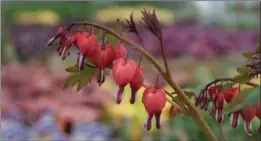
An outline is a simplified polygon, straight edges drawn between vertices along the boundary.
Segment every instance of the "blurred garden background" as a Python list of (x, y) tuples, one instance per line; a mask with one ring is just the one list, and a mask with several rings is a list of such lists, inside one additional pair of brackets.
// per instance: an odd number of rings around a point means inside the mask
[[(138, 94), (139, 100), (134, 106), (128, 103), (130, 88), (126, 89), (123, 103), (119, 105), (114, 104), (113, 97), (116, 87), (113, 80), (108, 77), (100, 89), (95, 81), (79, 92), (74, 89), (62, 89), (68, 74), (64, 69), (75, 64), (77, 52), (72, 52), (69, 58), (63, 62), (57, 54), (55, 48), (45, 46), (48, 40), (55, 34), (58, 27), (69, 22), (86, 20), (110, 26), (118, 18), (124, 21), (133, 12), (134, 18), (138, 24), (142, 8), (150, 10), (156, 8), (156, 13), (162, 25), (167, 56), (171, 65), (174, 80), (183, 88), (198, 93), (203, 86), (216, 78), (237, 76), (236, 68), (243, 66), (246, 62), (241, 52), (253, 51), (260, 40), (260, 1), (202, 1), (180, 2), (132, 2), (98, 1), (67, 2), (49, 1), (44, 2), (33, 1), (27, 2), (1, 1), (1, 11), (2, 15), (1, 24), (1, 99), (1, 139), (40, 140), (106, 140), (110, 139), (129, 140), (177, 140), (182, 141), (207, 140), (203, 132), (192, 119), (176, 112), (169, 114), (170, 105), (166, 105), (161, 130), (144, 131), (143, 125), (146, 115), (145, 110), (141, 102), (141, 89)], [(242, 140), (251, 141), (257, 140), (258, 135), (257, 130), (260, 122), (257, 118), (253, 122), (253, 134), (250, 138), (244, 131), (243, 123), (236, 130), (230, 126), (228, 117), (226, 114), (222, 127), (229, 140), (234, 141)], [(161, 61), (160, 49), (154, 36), (141, 26), (138, 27), (146, 49)], [(158, 72), (144, 59), (146, 84), (154, 83)], [(222, 140), (216, 123), (207, 112), (201, 112), (217, 136)], [(131, 50), (131, 58), (138, 60), (140, 54)], [(162, 79), (161, 86), (170, 91), (172, 90)], [(138, 39), (133, 35), (128, 36), (138, 43)], [(255, 81), (259, 83), (260, 79)]]

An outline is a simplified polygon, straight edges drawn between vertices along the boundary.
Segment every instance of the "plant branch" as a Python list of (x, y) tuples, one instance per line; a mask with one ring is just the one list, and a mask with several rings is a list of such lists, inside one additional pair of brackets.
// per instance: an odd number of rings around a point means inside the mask
[(161, 67), (159, 62), (150, 54), (145, 50), (142, 46), (138, 45), (134, 42), (125, 38), (125, 37), (120, 36), (119, 34), (112, 30), (104, 26), (98, 24), (87, 22), (72, 22), (74, 23), (70, 23), (66, 26), (66, 30), (68, 30), (74, 25), (87, 25), (95, 27), (108, 32), (108, 33), (112, 35), (116, 38), (117, 38), (123, 42), (131, 46), (135, 49), (141, 53), (143, 53), (152, 64), (158, 69), (160, 73), (164, 75), (165, 74), (163, 69)]
[[(193, 103), (191, 103), (189, 99), (186, 95), (177, 84), (172, 81), (173, 80), (166, 75), (165, 75), (164, 71), (160, 65), (152, 55), (150, 54), (143, 48), (132, 41), (129, 40), (124, 37), (121, 36), (117, 33), (108, 28), (105, 27), (97, 24), (86, 22), (75, 22), (77, 23), (72, 23), (68, 25), (69, 27), (75, 25), (88, 25), (93, 26), (102, 30), (108, 31), (107, 32), (120, 40), (125, 43), (128, 44), (144, 55), (158, 70), (169, 84), (177, 93), (184, 101), (187, 105), (191, 112), (193, 118), (196, 122), (202, 129), (208, 138), (209, 141), (217, 141), (216, 137), (215, 136), (210, 128), (202, 116), (196, 108)], [(69, 28), (67, 27), (67, 29), (71, 29)]]
[(214, 120), (218, 127), (220, 133), (224, 141), (228, 141), (228, 139), (223, 130), (220, 124), (217, 123), (215, 118), (214, 113), (213, 115), (211, 111), (207, 111), (209, 112), (211, 116)]
[(160, 46), (163, 59), (166, 72), (166, 75), (171, 78), (172, 77), (171, 72), (168, 65), (166, 56), (165, 49), (163, 45), (163, 40), (160, 40)]
[(224, 141), (228, 141), (228, 139), (225, 134), (220, 124), (217, 123), (217, 124), (219, 131), (220, 132), (222, 137)]
[[(219, 82), (223, 82), (227, 81), (231, 82), (235, 82), (233, 78), (218, 78), (220, 79), (215, 79), (215, 80), (207, 84), (203, 90), (204, 91), (205, 90), (210, 86)], [(251, 86), (252, 87), (258, 87), (261, 85), (252, 82), (248, 82), (244, 84)]]
[(169, 99), (166, 100), (172, 105), (178, 107), (178, 108), (182, 113), (187, 114), (188, 111), (180, 106), (176, 103)]

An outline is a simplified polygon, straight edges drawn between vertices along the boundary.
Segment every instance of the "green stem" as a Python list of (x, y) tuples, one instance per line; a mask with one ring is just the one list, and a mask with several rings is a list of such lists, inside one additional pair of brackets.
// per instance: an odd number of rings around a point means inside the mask
[(192, 118), (195, 120), (199, 127), (201, 127), (204, 132), (208, 138), (209, 141), (217, 141), (217, 140), (214, 134), (206, 122), (197, 109), (194, 105), (195, 104), (191, 103), (189, 99), (186, 95), (176, 83), (172, 81), (172, 79), (167, 76), (164, 71), (160, 65), (154, 57), (143, 48), (141, 47), (143, 46), (138, 45), (132, 41), (127, 39), (126, 38), (121, 36), (117, 33), (106, 27), (94, 23), (84, 22), (75, 22), (77, 23), (72, 23), (67, 26), (68, 27), (75, 25), (87, 25), (91, 26), (107, 31), (107, 32), (120, 40), (125, 43), (128, 44), (144, 55), (158, 70), (169, 84), (177, 93), (184, 101), (187, 105), (192, 115)]
[(160, 44), (161, 52), (163, 59), (166, 72), (166, 74), (168, 77), (172, 79), (172, 76), (168, 65), (166, 56), (165, 49), (163, 45), (163, 41), (161, 40), (160, 39)]

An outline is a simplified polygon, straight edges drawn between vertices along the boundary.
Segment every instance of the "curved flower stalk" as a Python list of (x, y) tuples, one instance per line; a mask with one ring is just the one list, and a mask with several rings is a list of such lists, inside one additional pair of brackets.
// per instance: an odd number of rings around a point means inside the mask
[[(207, 110), (209, 101), (214, 102), (214, 107), (212, 108), (212, 112), (219, 123), (223, 122), (223, 113), (224, 105), (227, 103), (237, 95), (237, 88), (225, 92), (219, 88), (211, 85), (219, 81), (216, 80), (212, 83), (207, 85), (205, 89), (200, 93), (196, 99), (196, 105), (189, 99), (186, 92), (181, 89), (174, 81), (166, 59), (162, 33), (158, 19), (155, 11), (149, 12), (143, 9), (141, 22), (152, 34), (156, 36), (159, 42), (164, 63), (164, 69), (160, 64), (151, 54), (147, 52), (137, 31), (138, 31), (133, 20), (132, 20), (133, 15), (131, 15), (131, 19), (126, 21), (128, 22), (130, 31), (135, 33), (141, 41), (141, 46), (128, 39), (123, 35), (113, 30), (98, 24), (87, 22), (72, 22), (59, 29), (56, 35), (49, 41), (48, 45), (50, 45), (58, 38), (62, 38), (58, 48), (59, 52), (64, 59), (69, 55), (69, 49), (73, 43), (79, 51), (79, 56), (77, 64), (79, 70), (83, 70), (83, 67), (90, 66), (94, 72), (97, 70), (112, 69), (112, 74), (115, 82), (119, 87), (116, 98), (117, 104), (120, 104), (123, 99), (124, 90), (127, 85), (130, 84), (133, 92), (131, 98), (130, 103), (134, 103), (136, 95), (135, 93), (141, 89), (141, 85), (144, 80), (144, 71), (141, 65), (137, 65), (133, 60), (128, 59), (126, 51), (122, 46), (124, 44), (128, 44), (134, 49), (141, 53), (141, 59), (143, 55), (152, 63), (159, 72), (159, 74), (163, 77), (174, 92), (170, 93), (164, 89), (160, 89), (160, 92), (154, 91), (144, 92), (144, 106), (148, 113), (155, 115), (156, 113), (157, 121), (156, 127), (159, 127), (159, 114), (163, 109), (167, 101), (173, 105), (178, 105), (191, 116), (202, 129), (210, 141), (216, 141), (217, 139), (200, 113), (195, 106), (198, 106), (203, 109)], [(92, 32), (83, 31), (79, 32), (71, 31), (75, 26), (89, 26), (93, 28), (101, 30), (108, 35), (112, 36), (120, 42), (120, 44), (116, 45), (117, 49), (113, 51), (104, 51), (107, 53), (101, 53), (102, 48), (98, 44), (98, 40)], [(236, 127), (238, 123), (237, 118), (240, 113), (245, 123), (245, 128), (248, 134), (251, 134), (250, 123), (253, 117), (252, 115), (256, 115), (256, 110), (250, 107), (239, 112), (232, 112), (231, 117), (233, 126)], [(155, 100), (149, 99), (151, 93), (155, 93), (155, 98), (160, 94), (159, 99), (163, 99), (160, 103), (156, 104)], [(100, 76), (98, 81), (100, 85), (103, 83), (103, 71), (99, 71)], [(84, 81), (86, 85), (92, 78), (88, 74), (88, 82)], [(249, 86), (256, 86), (255, 84), (248, 82)], [(221, 80), (224, 81), (234, 81), (231, 79)], [(92, 65), (87, 61), (91, 59)], [(145, 127), (149, 129), (150, 125)], [(180, 100), (176, 100), (177, 96)], [(102, 44), (105, 44), (104, 40)], [(112, 46), (114, 45), (108, 43)]]

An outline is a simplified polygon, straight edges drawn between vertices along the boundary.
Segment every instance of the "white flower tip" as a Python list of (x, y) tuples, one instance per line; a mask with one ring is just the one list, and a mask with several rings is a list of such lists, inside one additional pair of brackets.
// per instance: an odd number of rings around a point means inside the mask
[(252, 123), (250, 122), (245, 121), (244, 124), (244, 128), (246, 133), (250, 136), (252, 136)]

